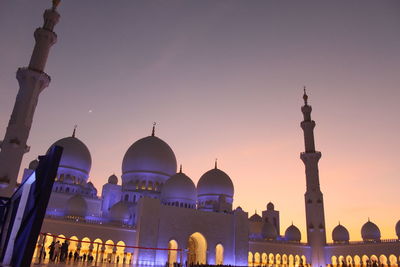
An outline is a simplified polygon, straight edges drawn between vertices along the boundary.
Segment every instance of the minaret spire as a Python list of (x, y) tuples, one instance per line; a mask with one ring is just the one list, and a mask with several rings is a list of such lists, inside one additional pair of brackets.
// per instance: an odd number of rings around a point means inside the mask
[(324, 212), (323, 195), (320, 189), (318, 163), (322, 153), (315, 150), (314, 129), (316, 124), (311, 118), (311, 113), (312, 109), (308, 102), (308, 97), (305, 87), (303, 96), (304, 104), (301, 109), (303, 114), (304, 119), (301, 123), (301, 128), (303, 129), (304, 135), (305, 152), (300, 153), (300, 157), (305, 165), (306, 181), (305, 206), (306, 212), (307, 234), (307, 241), (311, 249), (311, 258), (312, 266), (318, 267), (322, 266), (326, 266), (325, 261), (325, 254), (324, 247), (326, 244), (326, 238)]
[(155, 130), (156, 122), (153, 122), (152, 135), (150, 136), (155, 136)]
[(76, 133), (77, 125), (75, 125), (73, 130), (72, 137), (75, 138), (76, 137)]
[(60, 1), (54, 0), (51, 8), (46, 10), (43, 15), (44, 23), (42, 27), (36, 29), (34, 36), (36, 41), (28, 67), (18, 69), (16, 76), (19, 83), (19, 89), (14, 106), (7, 128), (4, 139), (1, 143), (0, 160), (0, 196), (6, 197), (10, 197), (14, 191), (20, 167), (24, 153), (28, 152), (29, 148), (27, 142), (32, 124), (34, 112), (39, 98), (39, 94), (50, 84), (50, 78), (44, 71), (51, 46), (55, 44), (57, 40), (57, 36), (54, 32), (54, 26), (58, 23), (60, 16), (56, 9)]
[(218, 166), (218, 159), (216, 157), (215, 162), (215, 166), (214, 166), (216, 170), (218, 168), (217, 164)]
[(180, 164), (180, 168), (179, 173), (182, 173), (182, 164)]

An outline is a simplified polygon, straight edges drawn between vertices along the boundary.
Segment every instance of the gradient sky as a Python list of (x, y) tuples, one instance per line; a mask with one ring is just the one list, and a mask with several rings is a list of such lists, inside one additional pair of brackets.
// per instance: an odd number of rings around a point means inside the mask
[[(153, 121), (157, 122), (156, 134), (172, 147), (185, 172), (196, 182), (204, 172), (213, 167), (215, 157), (219, 159), (219, 167), (229, 174), (235, 185), (235, 207), (239, 205), (251, 215), (264, 209), (270, 200), (281, 213), (281, 235), (292, 222), (301, 228), (305, 241), (305, 215), (304, 202), (305, 182), (304, 167), (298, 155), (303, 149), (303, 134), (300, 127), (303, 84), (307, 86), (313, 111), (312, 116), (317, 124), (315, 131), (317, 149), (321, 151), (320, 180), (324, 198), (328, 240), (333, 228), (339, 221), (349, 229), (351, 240), (361, 240), (360, 228), (369, 218), (380, 227), (383, 238), (395, 238), (394, 226), (400, 218), (399, 210), (400, 166), (399, 162), (400, 104), (400, 1), (277, 1), (188, 1), (126, 1), (93, 0), (89, 1), (63, 1), (60, 7), (61, 19), (55, 30), (59, 36), (58, 43), (52, 48), (46, 70), (52, 78), (50, 86), (41, 94), (28, 142), (32, 150), (24, 156), (23, 167), (49, 147), (56, 140), (71, 135), (74, 125), (78, 124), (77, 137), (86, 143), (92, 154), (93, 163), (90, 178), (100, 192), (109, 175), (115, 173), (120, 177), (122, 159), (129, 146), (138, 139), (150, 134)], [(51, 5), (49, 0), (1, 0), (0, 5), (0, 134), (3, 138), (18, 88), (15, 73), (18, 67), (27, 65), (34, 45), (33, 30), (42, 24), (42, 12)]]

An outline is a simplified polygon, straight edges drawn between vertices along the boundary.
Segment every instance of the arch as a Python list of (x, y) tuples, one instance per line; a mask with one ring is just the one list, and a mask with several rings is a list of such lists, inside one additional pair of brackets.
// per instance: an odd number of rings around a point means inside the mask
[[(174, 265), (177, 261), (177, 251), (175, 250), (168, 250), (168, 263), (170, 267), (174, 266)], [(178, 244), (176, 240), (170, 240), (168, 244), (168, 249), (178, 249)]]
[(360, 256), (356, 255), (354, 257), (354, 265), (356, 266), (360, 266), (361, 264), (361, 260)]
[(338, 266), (342, 266), (345, 261), (345, 259), (343, 255), (340, 255), (338, 258)]
[(142, 190), (146, 190), (146, 181), (142, 181), (141, 184), (140, 189)]
[(283, 265), (287, 265), (288, 263), (288, 258), (286, 254), (283, 254), (281, 260), (281, 261)]
[(386, 266), (387, 264), (387, 257), (386, 256), (382, 254), (382, 255), (379, 256), (379, 263), (382, 264)]
[(117, 263), (121, 263), (122, 262), (125, 255), (125, 242), (123, 241), (119, 241), (117, 242), (116, 253), (116, 258), (115, 262)]
[(280, 254), (276, 254), (275, 259), (275, 261), (276, 265), (281, 265), (281, 255)]
[(68, 248), (69, 252), (72, 251), (73, 253), (78, 250), (78, 244), (79, 240), (77, 236), (71, 236), (69, 242), (70, 242)]
[(107, 240), (105, 243), (105, 249), (104, 251), (106, 259), (106, 262), (111, 263), (113, 263), (113, 256), (114, 242), (111, 240)]
[(224, 249), (223, 245), (219, 243), (219, 244), (216, 245), (215, 252), (215, 259), (216, 257), (215, 264), (218, 265), (223, 265), (224, 263)]
[[(100, 239), (98, 238), (93, 241), (94, 242), (93, 246), (93, 250), (92, 254), (94, 258), (95, 264), (102, 261), (102, 259), (100, 259), (101, 254), (101, 250), (103, 241)], [(98, 254), (97, 256), (97, 252), (98, 250)]]
[(333, 266), (337, 266), (338, 265), (337, 258), (336, 256), (332, 256), (331, 259), (331, 263)]
[(288, 258), (288, 263), (290, 267), (293, 267), (294, 265), (294, 257), (291, 253)]
[(363, 255), (361, 259), (362, 259), (362, 265), (365, 265), (363, 266), (367, 265), (368, 260), (369, 262), (369, 257), (365, 255)]
[(90, 246), (91, 244), (86, 242), (90, 242), (90, 239), (88, 237), (84, 237), (82, 240), (81, 245), (81, 250), (80, 250), (82, 254), (86, 254), (88, 256), (90, 252)]
[(274, 256), (271, 252), (269, 255), (269, 264), (274, 264)]
[(295, 255), (295, 266), (299, 266), (300, 264), (300, 256), (299, 255)]
[(372, 255), (371, 254), (370, 259), (373, 263), (375, 260), (378, 264), (379, 261), (377, 256), (376, 255)]
[(257, 251), (254, 255), (254, 266), (260, 266), (261, 258), (259, 251), (258, 253)]
[(346, 262), (347, 266), (352, 266), (353, 264), (353, 260), (352, 256), (348, 255), (346, 257)]
[(391, 254), (389, 257), (389, 260), (390, 266), (397, 266), (397, 257), (395, 255)]
[(153, 183), (154, 182), (150, 181), (148, 183), (147, 189), (151, 191), (153, 191)]
[(250, 252), (248, 254), (248, 264), (249, 266), (253, 266), (253, 254), (254, 253)]
[(261, 258), (261, 262), (263, 266), (267, 265), (268, 263), (268, 255), (264, 252), (263, 254), (262, 252)]
[(302, 255), (301, 258), (301, 263), (302, 265), (306, 265), (307, 263), (307, 261), (305, 255)]
[(205, 238), (201, 233), (197, 232), (195, 232), (189, 237), (188, 242), (188, 251), (187, 260), (188, 264), (206, 264), (207, 260), (207, 242)]

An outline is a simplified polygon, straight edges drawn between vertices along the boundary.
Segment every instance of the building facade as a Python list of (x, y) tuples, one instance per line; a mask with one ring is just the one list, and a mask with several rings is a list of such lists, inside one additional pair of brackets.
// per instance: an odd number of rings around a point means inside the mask
[[(257, 214), (250, 216), (239, 207), (233, 209), (234, 185), (227, 173), (219, 169), (216, 161), (214, 167), (204, 173), (196, 186), (177, 164), (175, 154), (167, 143), (155, 135), (155, 127), (150, 135), (135, 142), (127, 149), (122, 164), (122, 174), (120, 178), (112, 174), (99, 192), (89, 180), (92, 160), (89, 148), (77, 137), (75, 130), (71, 136), (60, 139), (53, 144), (64, 148), (42, 229), (37, 245), (36, 257), (47, 250), (52, 241), (68, 239), (70, 251), (86, 256), (91, 255), (98, 261), (117, 262), (150, 265), (163, 265), (167, 263), (227, 265), (243, 266), (276, 265), (300, 266), (305, 265), (319, 266), (348, 264), (357, 265), (366, 265), (370, 259), (384, 265), (398, 266), (400, 251), (400, 221), (395, 225), (397, 236), (391, 240), (381, 240), (379, 227), (368, 220), (361, 229), (363, 241), (350, 243), (348, 230), (340, 223), (332, 232), (333, 243), (326, 242), (324, 201), (319, 182), (318, 162), (322, 154), (316, 150), (313, 130), (316, 124), (311, 118), (311, 109), (306, 92), (304, 92), (303, 120), (300, 125), (304, 132), (305, 150), (299, 155), (305, 166), (306, 185), (305, 200), (307, 242), (302, 243), (301, 232), (295, 225), (289, 226), (282, 235), (279, 214), (272, 203), (268, 203), (261, 216)], [(56, 9), (59, 1), (53, 1), (53, 7), (44, 13), (44, 25), (35, 32), (36, 45), (28, 68), (19, 70), (17, 74), (20, 89), (1, 150), (0, 159), (0, 189), (3, 196), (10, 195), (10, 188), (14, 188), (23, 153), (27, 151), (26, 144), (39, 94), (48, 84), (50, 79), (43, 71), (51, 45), (57, 40), (53, 30), (60, 17)], [(38, 161), (32, 161), (24, 171), (23, 180), (35, 171)]]

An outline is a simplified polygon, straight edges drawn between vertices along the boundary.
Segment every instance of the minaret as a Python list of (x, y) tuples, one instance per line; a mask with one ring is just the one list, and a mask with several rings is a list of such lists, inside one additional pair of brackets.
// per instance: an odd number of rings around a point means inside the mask
[(54, 26), (58, 23), (60, 16), (56, 9), (61, 0), (53, 0), (53, 7), (44, 11), (44, 22), (43, 27), (37, 28), (34, 34), (35, 40), (35, 46), (28, 67), (19, 68), (16, 74), (16, 77), (19, 83), (19, 89), (14, 106), (7, 128), (4, 139), (0, 145), (0, 196), (5, 197), (10, 197), (14, 191), (21, 163), (24, 153), (29, 152), (29, 147), (27, 143), (35, 109), (38, 102), (39, 94), (50, 84), (50, 78), (44, 71), (51, 46), (57, 42), (57, 35), (53, 32)]
[(301, 110), (305, 119), (300, 123), (304, 133), (305, 152), (300, 153), (300, 157), (305, 164), (306, 182), (305, 204), (306, 212), (307, 234), (307, 241), (310, 246), (312, 251), (311, 256), (312, 266), (318, 267), (326, 265), (324, 247), (326, 243), (325, 221), (324, 216), (323, 194), (320, 189), (319, 178), (318, 163), (322, 153), (315, 150), (314, 134), (313, 132), (315, 125), (315, 121), (311, 120), (311, 115), (312, 107), (308, 103), (308, 97), (304, 88), (304, 93), (303, 97), (304, 101), (304, 105)]

